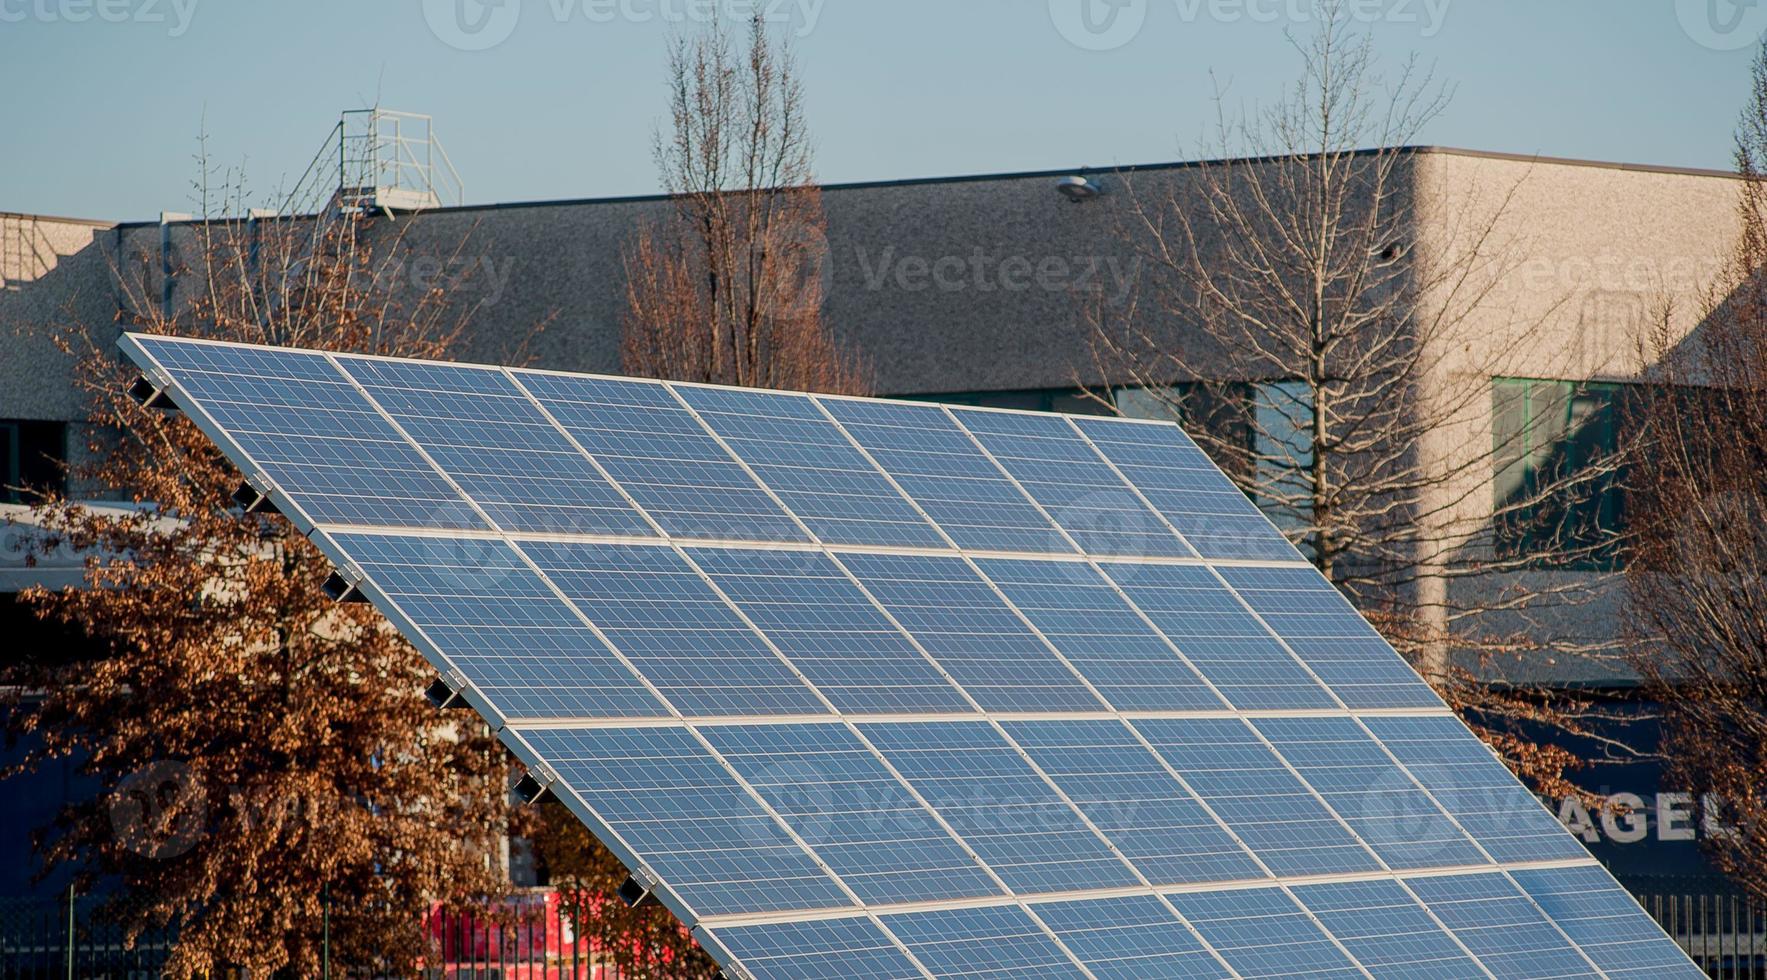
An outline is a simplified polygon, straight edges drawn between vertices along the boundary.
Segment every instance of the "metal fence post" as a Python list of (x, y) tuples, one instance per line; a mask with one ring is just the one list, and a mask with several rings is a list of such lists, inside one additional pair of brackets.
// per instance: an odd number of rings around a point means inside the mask
[(75, 980), (75, 884), (71, 881), (68, 887), (67, 926), (65, 951), (65, 970), (66, 980)]

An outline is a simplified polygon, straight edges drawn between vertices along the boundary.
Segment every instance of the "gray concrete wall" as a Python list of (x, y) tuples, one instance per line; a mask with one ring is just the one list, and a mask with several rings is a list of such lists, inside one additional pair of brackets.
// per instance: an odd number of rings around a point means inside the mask
[[(1432, 386), (1444, 401), (1428, 449), (1436, 468), (1453, 477), (1433, 494), (1442, 511), (1442, 534), (1466, 542), (1456, 559), (1473, 562), (1486, 557), (1494, 500), (1492, 377), (1628, 381), (1647, 368), (1648, 336), (1668, 310), (1667, 331), (1672, 338), (1690, 333), (1736, 229), (1736, 181), (1730, 177), (1432, 152), (1420, 160), (1419, 187), (1427, 207), (1419, 238), (1427, 255), (1450, 256), (1487, 228), (1502, 258), (1467, 287), (1480, 297), (1477, 309), (1440, 338), (1440, 372)], [(1524, 592), (1549, 598), (1533, 612), (1485, 616), (1481, 621), (1487, 635), (1552, 633), (1566, 643), (1612, 644), (1623, 639), (1624, 587), (1618, 576), (1598, 573), (1529, 571), (1450, 581), (1442, 597), (1454, 608), (1490, 607)], [(1524, 679), (1542, 676), (1591, 682), (1629, 678), (1618, 646), (1599, 652), (1500, 657), (1483, 668), (1488, 675)]]

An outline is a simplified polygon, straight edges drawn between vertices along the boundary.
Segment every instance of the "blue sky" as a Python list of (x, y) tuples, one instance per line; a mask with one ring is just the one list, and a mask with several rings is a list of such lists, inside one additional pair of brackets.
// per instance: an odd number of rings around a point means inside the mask
[[(431, 114), (474, 203), (644, 193), (657, 189), (649, 139), (663, 106), (663, 52), (671, 28), (703, 17), (706, 3), (761, 3), (783, 33), (797, 38), (822, 179), (831, 182), (1153, 162), (1190, 156), (1211, 114), (1209, 70), (1230, 81), (1235, 100), (1269, 99), (1297, 70), (1282, 30), (1307, 28), (1308, 0), (491, 0), (113, 0), (0, 0), (0, 209), (128, 220), (189, 208), (197, 135), (206, 128), (214, 160), (243, 168), (264, 191), (303, 168), (342, 109), (370, 103)], [(1458, 88), (1453, 105), (1425, 132), (1423, 141), (1483, 149), (1685, 166), (1728, 167), (1731, 127), (1745, 94), (1753, 41), (1767, 25), (1767, 4), (1737, 0), (1356, 0), (1390, 66), (1414, 51)], [(1088, 4), (1094, 32), (1081, 27)]]

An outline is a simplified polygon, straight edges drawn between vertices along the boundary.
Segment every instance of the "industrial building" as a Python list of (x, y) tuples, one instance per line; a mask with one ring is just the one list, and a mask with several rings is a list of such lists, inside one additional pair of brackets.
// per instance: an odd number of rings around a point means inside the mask
[[(827, 185), (823, 313), (841, 344), (865, 357), (879, 395), (1053, 411), (1102, 411), (1084, 392), (1103, 393), (1131, 415), (1152, 402), (1096, 355), (1092, 322), (1098, 309), (1121, 308), (1154, 271), (1125, 219), (1134, 201), (1194, 199), (1197, 163), (1173, 163), (1103, 171), (1057, 171)], [(1502, 239), (1503, 274), (1456, 333), (1466, 355), (1442, 359), (1444, 376), (1489, 386), (1488, 413), (1451, 419), (1439, 451), (1450, 455), (1517, 424), (1544, 445), (1572, 437), (1561, 414), (1569, 405), (1586, 439), (1619, 422), (1610, 406), (1644, 369), (1639, 339), (1662, 308), (1697, 309), (1701, 288), (1718, 272), (1734, 217), (1736, 181), (1727, 173), (1417, 147), (1406, 150), (1399, 172), (1418, 218), (1401, 249), (1447, 250), (1467, 219), (1490, 222)], [(535, 367), (617, 374), (624, 289), (621, 253), (638, 223), (663, 219), (671, 203), (662, 196), (459, 205), (427, 184), (414, 196), (402, 185), (332, 201), (362, 207), (369, 234), (399, 235), (401, 288), (443, 288), (472, 318), (462, 359), (499, 363), (540, 324), (528, 351)], [(49, 325), (79, 323), (111, 345), (124, 275), (171, 308), (201, 285), (180, 274), (195, 247), (196, 223), (172, 213), (157, 221), (118, 222), (5, 212), (0, 229), (0, 485), (40, 484), (84, 444), (83, 412), (67, 360), (43, 334)], [(1723, 892), (1726, 886), (1697, 856), (1702, 827), (1680, 787), (1660, 785), (1654, 765), (1635, 763), (1594, 769), (1592, 791), (1639, 800), (1631, 813), (1560, 812), (1587, 844), (1647, 904), (1658, 893)], [(81, 787), (71, 774), (44, 773), (8, 792), (29, 803), (9, 810), (0, 835), (0, 895), (29, 893), (28, 832)], [(1441, 521), (1488, 526), (1510, 462), (1478, 454), (1458, 470)], [(1611, 658), (1542, 656), (1517, 664), (1531, 682), (1623, 696), (1633, 679)], [(0, 527), (0, 591), (78, 582), (79, 555), (57, 554), (27, 563), (21, 557), (29, 526)], [(1604, 586), (1596, 601), (1563, 611), (1565, 630), (1588, 635), (1612, 628), (1622, 591)], [(0, 629), (40, 645), (78, 642), (34, 626), (8, 598)], [(1605, 578), (1613, 568), (1516, 572), (1517, 576)], [(1259, 386), (1282, 380), (1245, 376), (1223, 360), (1217, 377)], [(1184, 322), (1153, 325), (1182, 339)], [(1518, 354), (1499, 368), (1492, 351)]]

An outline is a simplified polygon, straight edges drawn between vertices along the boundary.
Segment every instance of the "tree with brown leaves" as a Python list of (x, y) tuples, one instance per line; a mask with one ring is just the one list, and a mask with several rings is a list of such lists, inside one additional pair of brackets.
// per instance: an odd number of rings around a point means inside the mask
[[(500, 854), (511, 820), (508, 757), (483, 725), (447, 722), (421, 696), (430, 675), (422, 658), (368, 606), (333, 604), (320, 590), (331, 564), (281, 517), (243, 514), (230, 497), (242, 477), (182, 414), (142, 409), (125, 392), (131, 378), (110, 346), (110, 325), (69, 325), (57, 335), (90, 402), (90, 446), (70, 482), (100, 497), (132, 504), (125, 514), (52, 497), (36, 506), (36, 521), (89, 556), (85, 587), (25, 594), (40, 616), (84, 631), (92, 650), (63, 662), (6, 664), (8, 690), (27, 695), (8, 710), (12, 726), (39, 744), (24, 765), (72, 755), (107, 791), (66, 811), (41, 841), (47, 865), (75, 868), (84, 887), (106, 880), (122, 886), (110, 910), (130, 937), (170, 924), (177, 936), (167, 975), (198, 978), (241, 967), (250, 975), (319, 975), (328, 918), (332, 962), (405, 975), (426, 955), (421, 921), (436, 902), (458, 904), (500, 893), (507, 885)], [(177, 230), (192, 261), (179, 277), (189, 301), (167, 305), (153, 255), (120, 260), (121, 323), (138, 332), (430, 358), (445, 357), (463, 325), (439, 291), (401, 289), (399, 231), (328, 206), (312, 217), (198, 221)]]
[(1641, 412), (1649, 445), (1636, 470), (1633, 511), (1640, 524), (1627, 577), (1634, 639), (1632, 660), (1663, 709), (1662, 744), (1667, 779), (1684, 785), (1703, 801), (1709, 826), (1730, 830), (1700, 835), (1717, 863), (1760, 900), (1767, 901), (1767, 683), (1767, 48), (1762, 48), (1753, 66), (1752, 91), (1736, 137), (1739, 230), (1727, 267), (1708, 293), (1691, 334), (1673, 329), (1674, 311), (1667, 308), (1650, 347), (1654, 365)]
[(622, 334), (622, 370), (638, 376), (755, 387), (860, 394), (867, 388), (862, 365), (840, 348), (821, 315), (830, 268), (820, 193), (814, 181), (800, 83), (790, 50), (769, 40), (763, 18), (755, 15), (742, 48), (718, 23), (699, 35), (677, 39), (669, 58), (670, 121), (666, 133), (659, 132), (654, 151), (673, 213), (657, 225), (641, 227), (623, 254), (627, 304)]

